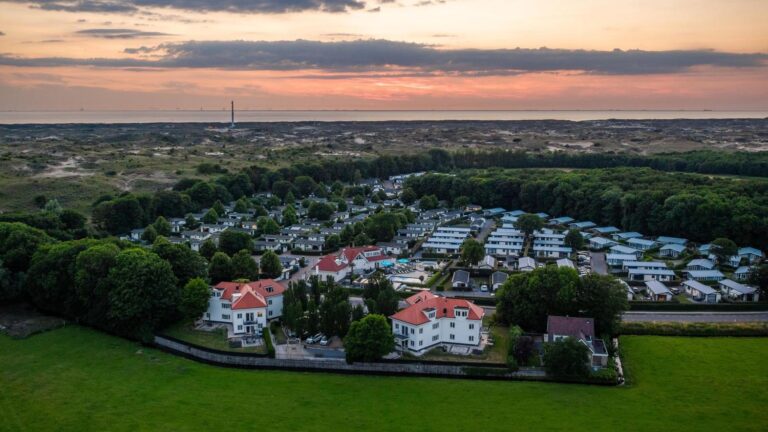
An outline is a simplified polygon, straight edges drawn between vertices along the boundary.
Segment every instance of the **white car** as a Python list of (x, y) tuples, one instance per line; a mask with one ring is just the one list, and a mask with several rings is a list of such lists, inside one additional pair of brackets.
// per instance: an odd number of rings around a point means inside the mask
[(326, 346), (330, 343), (330, 339), (325, 336), (323, 336), (319, 342), (321, 346)]
[(482, 284), (484, 285), (481, 285), (480, 290), (482, 292), (487, 292), (488, 290), (488, 286), (486, 284)]

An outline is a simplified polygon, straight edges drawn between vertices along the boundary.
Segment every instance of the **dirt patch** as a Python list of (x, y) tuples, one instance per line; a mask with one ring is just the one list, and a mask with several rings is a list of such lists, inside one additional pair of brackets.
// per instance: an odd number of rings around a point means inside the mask
[(94, 173), (81, 170), (80, 166), (82, 162), (81, 158), (70, 158), (64, 161), (63, 161), (56, 165), (50, 167), (45, 171), (39, 174), (37, 177), (42, 178), (56, 178), (77, 177), (90, 176)]
[(6, 334), (15, 339), (22, 339), (38, 333), (62, 327), (66, 324), (65, 320), (60, 318), (44, 315), (38, 312), (28, 305), (22, 304), (16, 304), (14, 305), (0, 305), (0, 332)]

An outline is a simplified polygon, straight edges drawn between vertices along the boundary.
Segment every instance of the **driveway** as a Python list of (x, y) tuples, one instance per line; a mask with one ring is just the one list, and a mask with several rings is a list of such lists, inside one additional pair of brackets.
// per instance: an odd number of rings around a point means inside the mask
[(717, 312), (713, 311), (691, 312), (669, 312), (647, 311), (630, 311), (622, 314), (622, 320), (629, 322), (657, 321), (678, 322), (745, 322), (768, 321), (768, 312)]
[(480, 231), (477, 236), (477, 241), (483, 244), (490, 233), (495, 227), (495, 221), (491, 220), (487, 220), (489, 221), (486, 221), (483, 227)]
[(301, 268), (289, 278), (290, 281), (295, 281), (304, 280), (310, 274), (312, 269), (316, 264), (319, 261), (320, 257), (316, 256), (305, 256), (295, 255), (287, 253), (282, 256), (289, 256), (297, 258), (295, 259), (305, 258), (306, 266)]
[(606, 256), (604, 252), (590, 252), (592, 272), (596, 274), (605, 275), (609, 274), (608, 273), (606, 260)]

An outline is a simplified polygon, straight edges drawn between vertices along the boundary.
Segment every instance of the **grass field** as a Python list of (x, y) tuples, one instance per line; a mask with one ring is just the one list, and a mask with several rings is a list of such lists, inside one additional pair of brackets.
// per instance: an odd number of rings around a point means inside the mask
[(545, 430), (590, 431), (763, 431), (768, 429), (768, 339), (732, 338), (623, 337), (624, 360), (631, 370), (633, 384), (624, 388), (540, 383), (477, 381), (417, 378), (349, 376), (328, 374), (225, 369), (192, 362), (87, 329), (71, 326), (17, 341), (0, 335), (0, 430), (15, 431), (33, 430), (110, 431), (160, 430), (165, 431), (208, 430), (267, 430), (282, 431), (316, 430), (477, 431), (500, 430), (540, 431)]

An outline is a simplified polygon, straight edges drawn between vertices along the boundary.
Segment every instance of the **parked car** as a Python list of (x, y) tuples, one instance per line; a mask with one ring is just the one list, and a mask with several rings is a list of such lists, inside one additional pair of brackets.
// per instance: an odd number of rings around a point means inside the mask
[(322, 333), (319, 333), (306, 339), (306, 343), (310, 344), (314, 344), (319, 342), (324, 336)]
[(320, 341), (320, 345), (322, 346), (326, 346), (330, 343), (330, 339), (325, 336), (323, 336)]
[(488, 286), (485, 284), (483, 284), (482, 286), (481, 284), (480, 291), (485, 292), (489, 291), (488, 290)]

